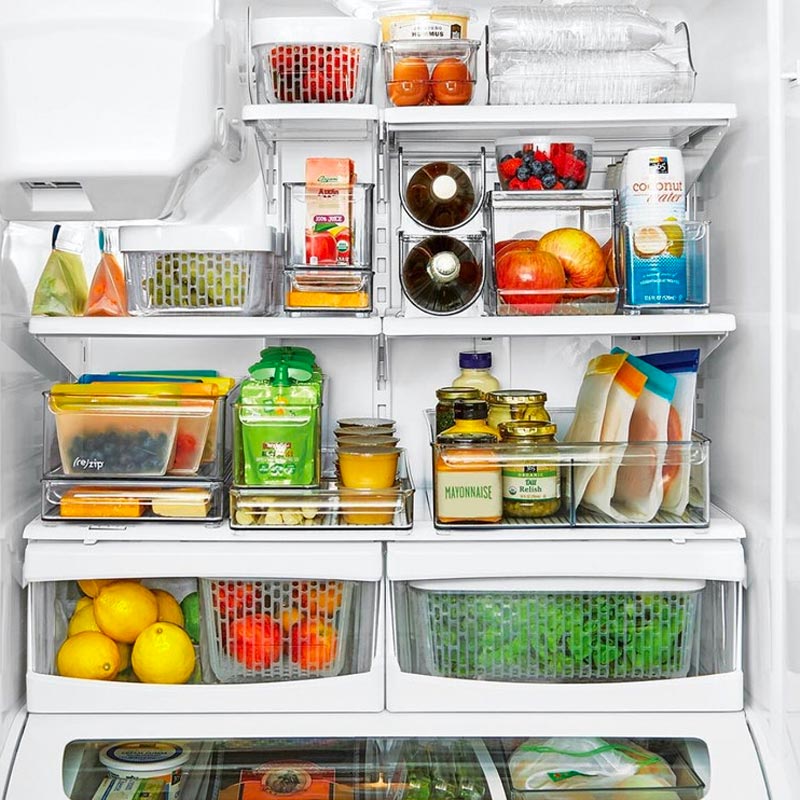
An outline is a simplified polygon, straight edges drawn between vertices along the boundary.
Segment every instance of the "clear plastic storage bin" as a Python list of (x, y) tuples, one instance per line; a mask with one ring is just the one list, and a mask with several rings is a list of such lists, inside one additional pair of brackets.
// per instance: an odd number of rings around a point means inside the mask
[(124, 227), (120, 229), (120, 249), (124, 255), (130, 312), (135, 315), (194, 314), (223, 314), (248, 316), (271, 315), (276, 313), (277, 251), (275, 230), (271, 228), (248, 228), (185, 226), (164, 226)]
[(257, 103), (368, 103), (371, 96), (373, 72), (380, 32), (378, 24), (372, 21), (330, 17), (272, 17), (255, 19), (252, 24), (251, 43), (255, 67)]
[(222, 482), (182, 482), (180, 486), (170, 482), (136, 483), (117, 481), (96, 481), (89, 483), (64, 480), (43, 480), (42, 485), (42, 519), (49, 521), (130, 521), (143, 520), (220, 522), (223, 518), (224, 495)]
[(622, 228), (623, 290), (623, 308), (631, 312), (664, 311), (705, 311), (709, 309), (710, 237), (710, 223), (706, 221), (687, 221), (681, 224), (676, 221), (659, 225), (626, 223)]
[(273, 682), (357, 674), (367, 670), (372, 657), (376, 595), (376, 585), (364, 582), (340, 580), (248, 580), (200, 579), (200, 590), (204, 674), (221, 683)]
[[(474, 528), (597, 527), (630, 527), (707, 528), (710, 521), (709, 440), (696, 432), (691, 441), (618, 443), (566, 443), (560, 441), (535, 447), (508, 443), (466, 445), (438, 444), (434, 442), (435, 411), (426, 411), (433, 450), (433, 476), (432, 503), (435, 527), (442, 529)], [(507, 488), (517, 486), (520, 479), (535, 480), (539, 499), (550, 501), (546, 514), (541, 503), (530, 503)], [(617, 496), (616, 487), (623, 470), (628, 486), (641, 477), (641, 496)], [(573, 412), (549, 410), (561, 437), (568, 431)], [(533, 509), (526, 517), (525, 508)]]
[(350, 314), (364, 316), (371, 314), (373, 303), (373, 273), (371, 269), (350, 269), (346, 267), (287, 267), (284, 272), (284, 311), (290, 315), (329, 314)]
[(396, 106), (445, 105), (466, 105), (472, 102), (477, 75), (477, 56), (480, 45), (479, 41), (453, 39), (442, 40), (408, 39), (382, 43), (382, 50), (387, 97), (390, 104)]
[[(496, 315), (556, 315), (611, 314), (616, 312), (619, 300), (616, 251), (617, 203), (614, 191), (498, 191), (490, 192), (487, 215), (493, 239), (494, 267), (489, 276), (489, 306)], [(549, 241), (546, 251), (560, 262), (564, 277), (550, 258), (543, 259), (539, 243), (546, 235)]]
[(393, 487), (379, 490), (351, 489), (341, 486), (336, 475), (333, 451), (325, 451), (323, 455), (324, 473), (319, 489), (271, 491), (232, 488), (230, 494), (231, 527), (235, 529), (281, 529), (301, 527), (313, 530), (339, 530), (357, 527), (410, 529), (413, 524), (413, 508), (414, 488), (405, 451), (401, 451), (398, 463), (397, 481)]
[(705, 581), (619, 578), (512, 578), (506, 579), (436, 580), (399, 583), (395, 594), (401, 670), (437, 677), (514, 682), (593, 682), (634, 681), (686, 677), (697, 662), (700, 603)]

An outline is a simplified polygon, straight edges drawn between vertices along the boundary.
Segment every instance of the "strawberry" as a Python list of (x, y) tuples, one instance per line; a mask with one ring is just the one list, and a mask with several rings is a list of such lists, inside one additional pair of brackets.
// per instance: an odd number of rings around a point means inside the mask
[(553, 186), (553, 190), (560, 191), (565, 189), (565, 188), (564, 184), (560, 181), (559, 181)]
[(534, 159), (537, 161), (543, 162), (551, 160), (546, 152), (537, 149), (534, 155)]
[(498, 165), (498, 172), (501, 178), (505, 180), (509, 180), (515, 177), (517, 171), (523, 164), (522, 159), (516, 158), (511, 158), (500, 162)]
[(540, 179), (532, 175), (525, 183), (525, 190), (540, 190), (544, 187)]
[(525, 184), (517, 178), (515, 177), (509, 181), (508, 186), (509, 190), (515, 191), (519, 190), (523, 190), (525, 188)]

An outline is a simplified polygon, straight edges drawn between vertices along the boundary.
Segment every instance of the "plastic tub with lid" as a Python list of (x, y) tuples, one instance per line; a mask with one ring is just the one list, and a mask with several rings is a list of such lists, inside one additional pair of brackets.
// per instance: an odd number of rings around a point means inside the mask
[(99, 757), (101, 764), (106, 767), (111, 776), (122, 778), (136, 778), (144, 780), (161, 780), (165, 784), (162, 796), (165, 800), (179, 800), (182, 778), (182, 769), (189, 760), (191, 751), (182, 744), (158, 741), (134, 742), (112, 743), (101, 750)]
[(405, 2), (389, 2), (379, 3), (375, 13), (381, 24), (383, 40), (387, 42), (405, 39), (430, 40), (454, 40), (467, 39), (469, 22), (475, 19), (475, 12), (471, 9), (442, 0), (435, 2), (428, 0), (405, 0)]
[(257, 103), (342, 103), (361, 104), (370, 102), (373, 71), (381, 29), (375, 21), (338, 17), (266, 17), (253, 20), (251, 31), (251, 45), (255, 65)]
[(198, 314), (220, 314), (250, 316), (271, 315), (276, 312), (276, 255), (278, 251), (276, 231), (270, 227), (159, 225), (155, 226), (125, 226), (120, 229), (120, 249), (124, 256), (130, 313), (136, 315)]

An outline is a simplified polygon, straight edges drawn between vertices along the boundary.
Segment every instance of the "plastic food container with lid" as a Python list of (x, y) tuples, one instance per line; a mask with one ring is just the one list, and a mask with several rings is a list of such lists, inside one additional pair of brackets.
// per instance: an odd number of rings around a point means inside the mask
[(100, 763), (106, 767), (110, 775), (116, 777), (163, 781), (164, 789), (161, 796), (166, 800), (178, 800), (180, 795), (183, 768), (189, 759), (191, 751), (182, 744), (156, 741), (144, 742), (123, 742), (111, 744), (102, 749), (99, 756)]
[(426, 40), (453, 40), (466, 39), (469, 32), (468, 28), (470, 21), (475, 19), (475, 12), (471, 9), (449, 3), (445, 0), (434, 2), (427, 0), (407, 0), (403, 2), (391, 2), (379, 4), (376, 14), (380, 21), (383, 40), (386, 42), (405, 39)]
[(366, 103), (370, 102), (373, 70), (380, 33), (380, 26), (375, 21), (340, 17), (266, 17), (253, 20), (251, 34), (251, 46), (255, 63), (256, 91), (258, 103)]
[(272, 315), (276, 313), (277, 283), (277, 238), (275, 229), (269, 227), (204, 226), (160, 225), (156, 226), (128, 226), (120, 228), (120, 249), (124, 256), (130, 313), (136, 315), (193, 314), (220, 314), (250, 316)]

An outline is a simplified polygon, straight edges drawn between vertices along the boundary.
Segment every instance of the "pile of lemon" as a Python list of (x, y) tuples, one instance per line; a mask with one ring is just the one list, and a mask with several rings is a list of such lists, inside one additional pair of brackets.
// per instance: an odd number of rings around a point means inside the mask
[(188, 681), (195, 669), (195, 654), (191, 639), (184, 629), (184, 615), (178, 602), (169, 592), (159, 589), (148, 589), (135, 580), (114, 580), (99, 579), (77, 581), (84, 596), (77, 601), (68, 625), (67, 637), (57, 653), (57, 671), (63, 677), (103, 680), (113, 680), (130, 667), (138, 680), (145, 683), (182, 684)]

